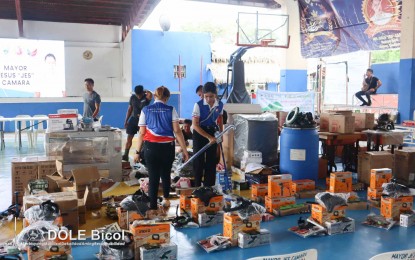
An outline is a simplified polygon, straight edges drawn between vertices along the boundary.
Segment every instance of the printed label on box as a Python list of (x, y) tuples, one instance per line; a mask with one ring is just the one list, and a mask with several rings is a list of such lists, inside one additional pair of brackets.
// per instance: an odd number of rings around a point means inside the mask
[(305, 161), (306, 159), (306, 150), (304, 149), (290, 149), (290, 160), (295, 161)]

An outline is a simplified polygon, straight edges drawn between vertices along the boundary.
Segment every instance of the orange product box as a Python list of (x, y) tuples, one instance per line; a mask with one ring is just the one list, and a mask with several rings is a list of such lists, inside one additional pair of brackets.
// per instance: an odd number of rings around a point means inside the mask
[(251, 196), (254, 197), (263, 197), (267, 196), (268, 192), (268, 183), (264, 183), (262, 184), (252, 184), (251, 187)]
[[(140, 220), (144, 219), (145, 216), (143, 216), (137, 212), (135, 211), (130, 211), (128, 212), (120, 207), (117, 207), (116, 211), (117, 213), (118, 219), (118, 223), (121, 229), (127, 229), (129, 225), (129, 223), (135, 220)], [(127, 218), (128, 216), (128, 220)]]
[(381, 198), (381, 197), (383, 190), (382, 188), (378, 189), (374, 189), (369, 187), (368, 190), (367, 195), (367, 199), (370, 200), (380, 200)]
[(287, 205), (291, 205), (295, 204), (295, 198), (294, 196), (288, 197), (272, 197), (266, 196), (265, 199), (265, 207), (267, 211), (267, 212), (272, 213), (274, 209), (278, 209), (283, 206)]
[(293, 196), (291, 189), (292, 178), (291, 174), (283, 174), (279, 175), (272, 175), (268, 176), (268, 196), (273, 197), (288, 197)]
[(198, 198), (191, 198), (191, 212), (192, 216), (196, 221), (197, 223), (197, 218), (199, 213), (203, 213), (207, 212), (216, 213), (219, 211), (221, 211), (224, 205), (223, 202), (223, 197), (221, 194), (220, 196), (216, 196), (211, 198), (208, 206), (205, 206), (205, 203)]
[(185, 195), (180, 195), (180, 213), (183, 214), (184, 214), (184, 209), (189, 215), (191, 212), (191, 196)]
[(157, 223), (159, 224), (139, 225), (135, 226), (131, 223), (129, 231), (133, 234), (135, 243), (135, 248), (138, 248), (142, 246), (147, 244), (152, 245), (158, 245), (166, 243), (170, 243), (170, 224), (162, 223)]
[[(43, 244), (42, 244), (35, 248), (30, 246), (27, 246), (27, 252), (28, 260), (41, 260), (50, 259), (54, 256), (67, 255), (71, 254), (71, 244), (70, 235), (68, 234), (66, 239), (63, 240), (58, 237), (56, 239), (48, 241)], [(55, 247), (53, 251), (50, 250), (52, 246)], [(64, 237), (64, 235), (60, 236)]]
[(381, 197), (381, 215), (387, 218), (399, 221), (401, 212), (402, 213), (411, 212), (412, 214), (413, 202), (413, 197), (411, 196), (405, 196), (397, 198), (385, 197)]
[(332, 220), (347, 216), (346, 215), (346, 210), (347, 206), (336, 206), (332, 212), (328, 212), (325, 207), (322, 206), (318, 204), (313, 204), (312, 207), (311, 217), (319, 223), (325, 226), (325, 222), (329, 222)]
[(296, 180), (292, 181), (292, 186), (291, 186), (293, 194), (301, 191), (315, 190), (315, 181), (307, 179), (303, 179), (305, 180)]
[(330, 183), (329, 192), (335, 193), (350, 192), (352, 191), (352, 173), (350, 172), (335, 172), (330, 174)]
[(371, 169), (370, 182), (370, 188), (375, 189), (377, 189), (382, 188), (382, 184), (385, 183), (389, 183), (392, 177), (392, 170), (388, 168), (382, 168), (380, 169)]
[(223, 228), (223, 235), (231, 239), (232, 245), (236, 246), (238, 242), (238, 234), (242, 232), (249, 231), (259, 231), (260, 229), (260, 223), (262, 219), (260, 214), (255, 214), (244, 220), (241, 219), (237, 214), (227, 213), (224, 215)]

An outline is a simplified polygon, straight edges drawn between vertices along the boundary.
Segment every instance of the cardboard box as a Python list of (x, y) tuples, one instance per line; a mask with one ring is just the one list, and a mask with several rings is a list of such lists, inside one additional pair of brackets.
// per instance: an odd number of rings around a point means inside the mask
[(128, 225), (135, 220), (140, 220), (144, 219), (144, 216), (143, 216), (139, 213), (135, 211), (130, 211), (128, 212), (120, 207), (117, 207), (116, 210), (118, 218), (118, 223), (121, 229), (126, 229), (130, 226)]
[(85, 167), (71, 170), (72, 174), (71, 180), (73, 180), (73, 185), (74, 191), (78, 194), (78, 198), (82, 198), (87, 187), (89, 190), (88, 196), (85, 204), (87, 209), (91, 210), (100, 209), (102, 205), (102, 193), (100, 181), (100, 175), (96, 166), (88, 166), (90, 167)]
[(289, 197), (294, 195), (291, 190), (292, 182), (292, 178), (291, 174), (282, 174), (280, 175), (274, 175), (268, 176), (268, 196), (271, 197)]
[(176, 260), (177, 258), (178, 249), (177, 245), (172, 242), (170, 243), (161, 244), (159, 247), (143, 246), (139, 248), (140, 258), (136, 258), (136, 259), (145, 260), (166, 259), (164, 260)]
[(185, 214), (185, 211), (184, 213), (183, 209), (189, 214), (191, 214), (191, 196), (184, 195), (180, 195), (180, 211), (181, 215)]
[(56, 160), (56, 167), (57, 171), (63, 178), (68, 179), (72, 176), (71, 169), (71, 168), (68, 164), (64, 164), (63, 160)]
[(395, 169), (394, 173), (395, 177), (399, 179), (399, 180), (403, 180), (407, 182), (413, 182), (415, 179), (415, 149), (412, 149), (406, 148), (403, 150), (395, 150)]
[(135, 226), (132, 224), (129, 225), (129, 231), (133, 234), (135, 242), (135, 248), (137, 249), (143, 245), (159, 245), (167, 243), (170, 243), (170, 224), (162, 223), (157, 223), (159, 224), (139, 225)]
[(374, 189), (369, 187), (367, 193), (367, 199), (370, 200), (380, 200), (382, 195), (383, 189), (381, 188)]
[(271, 235), (268, 229), (260, 229), (259, 231), (247, 232), (242, 232), (238, 234), (238, 246), (241, 248), (250, 248), (267, 244), (269, 244), (271, 239)]
[(232, 245), (235, 246), (238, 244), (238, 234), (244, 231), (250, 232), (251, 231), (259, 231), (260, 229), (261, 215), (257, 214), (258, 215), (253, 215), (248, 218), (244, 220), (243, 220), (236, 214), (227, 213), (224, 215), (223, 228), (223, 236), (230, 238), (231, 240)]
[(335, 172), (330, 174), (330, 184), (329, 191), (333, 193), (343, 193), (352, 192), (352, 173), (350, 172)]
[(24, 196), (23, 201), (23, 206), (25, 210), (35, 205), (38, 205), (48, 200), (52, 200), (54, 203), (58, 204), (60, 210), (60, 214), (63, 219), (63, 225), (66, 226), (75, 233), (77, 232), (79, 227), (78, 204), (78, 198), (75, 192), (59, 192), (57, 193), (49, 193), (46, 195), (32, 195)]
[(52, 133), (53, 132), (63, 132), (74, 131), (78, 131), (78, 118), (77, 114), (49, 114), (48, 117), (49, 117), (48, 122), (48, 131)]
[(254, 199), (258, 198), (256, 197), (261, 197), (266, 198), (264, 197), (268, 195), (268, 184), (267, 183), (263, 184), (252, 184), (251, 187), (251, 197)]
[(329, 235), (334, 235), (339, 234), (350, 233), (355, 231), (355, 220), (351, 218), (347, 217), (342, 221), (335, 221), (337, 220), (326, 222), (325, 225), (327, 227), (327, 231)]
[(209, 212), (214, 213), (221, 211), (223, 207), (223, 196), (221, 195), (219, 196), (213, 197), (211, 198), (208, 206), (205, 206), (205, 203), (203, 202), (198, 198), (191, 198), (191, 213), (194, 220), (197, 221), (198, 214), (201, 213)]
[(320, 127), (319, 131), (324, 132), (329, 132), (329, 123), (330, 115), (332, 114), (328, 113), (321, 113), (320, 116)]
[(38, 157), (38, 174), (37, 178), (40, 179), (45, 179), (47, 175), (51, 175), (57, 172), (56, 164), (56, 160), (59, 159), (60, 159), (60, 157), (54, 156), (44, 156), (42, 157)]
[(223, 218), (224, 212), (222, 211), (218, 211), (220, 212), (212, 213), (202, 213), (198, 214), (198, 219), (197, 223), (199, 224), (200, 227), (214, 226), (212, 225), (222, 224), (223, 222), (224, 216)]
[(273, 210), (278, 209), (283, 206), (296, 204), (295, 203), (295, 198), (294, 196), (290, 197), (272, 197), (266, 196), (265, 199), (265, 207), (268, 213), (273, 213)]
[(394, 166), (394, 155), (388, 152), (384, 151), (375, 151), (369, 152), (359, 153), (358, 158), (358, 181), (370, 186), (370, 181), (371, 169), (386, 168), (390, 168), (394, 172), (393, 168)]
[(37, 179), (38, 171), (37, 157), (27, 157), (25, 158), (13, 158), (11, 164), (11, 168), (12, 190), (12, 203), (14, 204), (16, 203), (15, 198), (15, 192), (18, 192), (18, 204), (22, 205), (24, 193), (28, 185), (29, 181)]
[(291, 188), (293, 193), (297, 193), (303, 191), (308, 191), (315, 190), (315, 181), (313, 180), (306, 179), (302, 180), (296, 180), (292, 181), (292, 185)]
[(323, 225), (325, 225), (326, 222), (330, 222), (332, 220), (338, 219), (346, 216), (346, 210), (347, 206), (336, 206), (332, 212), (328, 212), (325, 207), (322, 206), (318, 204), (312, 204), (311, 211), (311, 216), (314, 220)]
[(355, 130), (358, 131), (370, 129), (373, 129), (375, 124), (375, 117), (373, 113), (353, 113), (353, 115), (355, 118)]
[(412, 214), (400, 214), (400, 226), (405, 227), (409, 227), (415, 225), (415, 212), (412, 212)]
[[(235, 130), (231, 129), (225, 133), (222, 137), (222, 145), (225, 158), (226, 162), (226, 165), (227, 169), (231, 169), (232, 166), (234, 162), (234, 131)], [(220, 157), (220, 161), (223, 165), (224, 164), (222, 156)], [(228, 115), (228, 122), (231, 117), (232, 116)]]
[(404, 196), (402, 197), (397, 198), (385, 197), (381, 197), (381, 215), (388, 219), (392, 219), (398, 221), (400, 220), (400, 214), (411, 213), (412, 213), (413, 205), (413, 197), (411, 196)]
[(371, 169), (370, 188), (375, 189), (381, 189), (383, 184), (385, 183), (389, 183), (392, 178), (392, 170), (388, 168), (382, 168), (380, 169)]
[(60, 192), (63, 190), (61, 189), (67, 187), (71, 187), (73, 186), (72, 182), (68, 181), (68, 180), (63, 178), (59, 173), (56, 172), (51, 175), (46, 175), (45, 178), (48, 182), (48, 192), (51, 193), (56, 192)]
[(329, 119), (329, 132), (336, 133), (354, 133), (355, 131), (355, 120), (354, 116), (339, 115), (335, 114), (336, 115), (331, 115)]

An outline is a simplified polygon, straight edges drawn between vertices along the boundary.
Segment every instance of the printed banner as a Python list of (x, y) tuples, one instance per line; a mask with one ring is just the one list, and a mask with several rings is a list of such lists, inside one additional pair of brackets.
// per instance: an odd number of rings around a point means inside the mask
[(34, 40), (10, 39), (0, 39), (0, 97), (61, 97), (65, 96), (65, 72), (64, 49), (64, 41), (58, 41)]
[(362, 50), (383, 50), (399, 48), (400, 44), (401, 22), (401, 8), (402, 0), (351, 0), (343, 1), (321, 0), (298, 0), (300, 16), (300, 25), (302, 49), (302, 56), (306, 58), (314, 58), (337, 55)]
[(308, 250), (307, 250), (291, 254), (281, 255), (267, 256), (250, 258), (247, 260), (287, 260), (285, 259), (294, 260), (317, 260), (318, 258), (317, 256), (318, 254), (316, 249), (310, 249)]
[(314, 92), (277, 92), (261, 90), (258, 89), (257, 94), (257, 100), (258, 104), (260, 104), (262, 111), (266, 112), (267, 111), (272, 112), (281, 111), (290, 112), (294, 107), (299, 107), (301, 112), (310, 112), (314, 113)]
[(415, 260), (415, 249), (411, 249), (411, 250), (398, 251), (390, 252), (383, 253), (375, 256), (370, 259), (371, 260), (411, 260)]

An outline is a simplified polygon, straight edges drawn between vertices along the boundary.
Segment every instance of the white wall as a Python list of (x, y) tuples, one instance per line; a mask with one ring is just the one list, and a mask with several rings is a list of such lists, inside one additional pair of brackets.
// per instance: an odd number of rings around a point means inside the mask
[[(113, 97), (128, 96), (131, 91), (131, 38), (130, 33), (125, 43), (121, 43), (121, 27), (109, 25), (98, 25), (67, 23), (37, 22), (39, 21), (23, 21), (24, 38), (30, 39), (47, 40), (58, 40), (65, 41), (65, 58), (66, 90), (68, 96), (80, 96), (85, 91), (83, 80), (88, 77), (94, 78), (95, 84), (95, 90), (104, 97)], [(19, 38), (17, 21), (11, 20), (0, 20), (0, 38)], [(93, 58), (89, 60), (83, 59), (83, 51), (90, 50), (93, 54)], [(122, 72), (125, 68), (126, 73)]]

